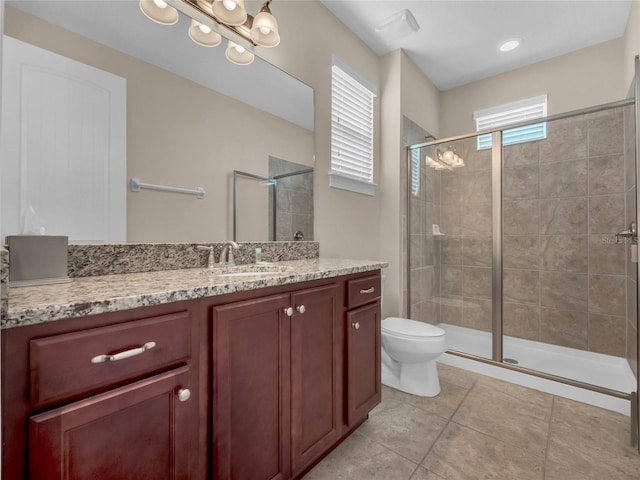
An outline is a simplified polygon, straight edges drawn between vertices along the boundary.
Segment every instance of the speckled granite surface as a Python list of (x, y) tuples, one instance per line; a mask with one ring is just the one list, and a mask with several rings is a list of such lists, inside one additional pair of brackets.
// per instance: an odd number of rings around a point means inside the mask
[(8, 296), (9, 260), (8, 250), (2, 246), (0, 246), (0, 318), (4, 318), (6, 315), (8, 307), (7, 294)]
[[(208, 251), (197, 249), (197, 245), (214, 246), (215, 261), (218, 261), (223, 243), (174, 243), (172, 244), (119, 244), (69, 245), (68, 254), (68, 273), (70, 277), (80, 277), (154, 271), (187, 269), (207, 266)], [(255, 263), (255, 248), (262, 247), (262, 260), (271, 262), (318, 258), (319, 254), (319, 242), (277, 242), (251, 243), (239, 243), (239, 248), (235, 255), (236, 264)]]
[(215, 275), (205, 269), (194, 268), (188, 269), (72, 278), (71, 283), (54, 285), (10, 288), (9, 293), (9, 305), (7, 313), (0, 322), (1, 329), (68, 318), (115, 311), (250, 290), (332, 277), (380, 269), (389, 265), (385, 262), (358, 260), (316, 258), (312, 259), (278, 262), (275, 266), (281, 271), (265, 276), (254, 275), (233, 277)]

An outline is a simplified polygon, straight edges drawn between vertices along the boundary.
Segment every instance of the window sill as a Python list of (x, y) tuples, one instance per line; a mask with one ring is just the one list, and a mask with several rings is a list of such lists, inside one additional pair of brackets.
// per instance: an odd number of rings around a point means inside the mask
[(330, 172), (329, 175), (329, 186), (333, 188), (337, 188), (371, 196), (375, 195), (377, 187), (377, 184), (371, 182), (367, 182), (349, 177), (338, 173)]

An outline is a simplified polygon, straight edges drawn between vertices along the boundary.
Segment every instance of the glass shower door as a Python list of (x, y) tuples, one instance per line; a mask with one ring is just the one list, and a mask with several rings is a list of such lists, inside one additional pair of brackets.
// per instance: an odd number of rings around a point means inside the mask
[(449, 349), (492, 359), (492, 324), (493, 320), (492, 257), (492, 162), (491, 149), (477, 150), (475, 137), (413, 149), (410, 154), (412, 172), (410, 190), (410, 318), (438, 325), (446, 331)]

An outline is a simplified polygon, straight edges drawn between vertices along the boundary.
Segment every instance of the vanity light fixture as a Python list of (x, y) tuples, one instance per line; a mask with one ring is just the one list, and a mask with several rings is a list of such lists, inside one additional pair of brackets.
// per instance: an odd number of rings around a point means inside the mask
[(244, 0), (214, 0), (212, 3), (205, 0), (199, 0), (198, 3), (206, 9), (210, 9), (217, 19), (228, 25), (235, 26), (243, 25), (246, 21), (248, 16), (244, 6)]
[(228, 46), (225, 52), (226, 58), (231, 62), (238, 65), (247, 65), (254, 61), (254, 55), (243, 47), (230, 40), (228, 42)]
[[(277, 21), (271, 12), (269, 6), (272, 0), (266, 0), (254, 18), (245, 9), (244, 0), (140, 0), (140, 8), (144, 15), (155, 22), (164, 25), (174, 25), (179, 19), (178, 9), (188, 16), (193, 16), (188, 34), (191, 39), (199, 45), (207, 47), (214, 47), (220, 44), (222, 40), (220, 29), (225, 28), (240, 38), (236, 40), (229, 40), (225, 55), (228, 60), (235, 64), (246, 65), (252, 63), (255, 57), (251, 50), (256, 46), (260, 46), (269, 48), (277, 46), (280, 42), (280, 38)], [(207, 23), (207, 18), (213, 21)], [(244, 40), (246, 46), (241, 44)]]
[(220, 34), (212, 30), (209, 26), (203, 24), (192, 18), (188, 34), (192, 41), (202, 46), (209, 47), (214, 47), (220, 45), (222, 38)]
[(172, 25), (178, 22), (179, 16), (178, 11), (173, 7), (169, 5), (163, 0), (140, 0), (140, 8), (144, 15), (151, 20), (162, 25)]
[(450, 146), (444, 150), (436, 149), (436, 159), (431, 158), (430, 156), (425, 156), (425, 164), (437, 170), (441, 170), (446, 169), (451, 170), (454, 168), (464, 167), (464, 162), (462, 158), (456, 154), (456, 150)]

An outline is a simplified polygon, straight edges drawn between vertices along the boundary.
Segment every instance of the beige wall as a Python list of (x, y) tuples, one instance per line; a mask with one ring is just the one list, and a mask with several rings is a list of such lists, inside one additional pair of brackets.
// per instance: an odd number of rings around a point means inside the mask
[(405, 146), (403, 140), (403, 116), (407, 117), (425, 130), (437, 134), (439, 127), (438, 120), (440, 115), (439, 92), (433, 84), (403, 51), (397, 50), (382, 57), (380, 62), (381, 108), (382, 126), (381, 130), (382, 176), (380, 183), (381, 255), (390, 264), (386, 271), (383, 311), (383, 316), (404, 315), (404, 291), (406, 276), (406, 179), (407, 171)]
[(401, 64), (403, 53), (399, 50), (381, 57), (380, 67), (381, 115), (382, 119), (381, 138), (381, 147), (382, 157), (380, 191), (380, 217), (382, 222), (380, 232), (381, 254), (390, 265), (385, 271), (383, 311), (383, 317), (400, 314), (402, 302), (401, 292), (403, 264), (401, 238), (400, 239), (402, 220), (400, 198), (400, 181), (402, 125), (401, 110)]
[(634, 63), (634, 59), (636, 55), (640, 54), (640, 0), (633, 0), (631, 3), (631, 8), (624, 37), (623, 36), (624, 44), (624, 55), (623, 59), (624, 63), (624, 83), (629, 86), (633, 79), (635, 72)]
[[(126, 78), (127, 82), (127, 178), (138, 177), (144, 182), (194, 188), (201, 185), (207, 193), (203, 201), (190, 196), (148, 191), (137, 193), (128, 192), (127, 207), (127, 239), (131, 242), (223, 241), (231, 238), (231, 172), (235, 169), (267, 176), (269, 155), (313, 166), (314, 133), (129, 56), (81, 37), (7, 6), (5, 33), (14, 37)], [(265, 229), (267, 224), (267, 206), (261, 200)]]
[[(319, 2), (279, 0), (270, 6), (278, 20), (282, 41), (277, 48), (264, 52), (264, 57), (280, 68), (313, 87), (315, 100), (315, 172), (314, 177), (315, 237), (320, 243), (321, 255), (330, 257), (390, 260), (380, 252), (380, 232), (386, 223), (379, 212), (382, 193), (385, 188), (381, 185), (376, 196), (368, 196), (328, 187), (328, 175), (330, 168), (330, 113), (332, 55), (335, 55), (374, 85), (379, 86), (379, 58)], [(376, 142), (374, 146), (374, 183), (383, 183), (379, 145), (380, 131), (380, 95), (377, 95), (375, 108), (376, 114), (374, 132)]]
[(442, 94), (431, 81), (407, 55), (403, 53), (401, 65), (401, 78), (402, 82), (401, 101), (402, 114), (410, 119), (415, 123), (436, 137), (440, 136), (440, 131), (441, 117), (444, 113), (441, 108), (441, 98)]
[(464, 134), (475, 131), (475, 125), (472, 118), (473, 111), (542, 94), (548, 94), (548, 114), (551, 115), (622, 99), (626, 97), (629, 83), (621, 73), (625, 70), (624, 57), (624, 39), (620, 38), (574, 52), (443, 92), (441, 99), (441, 136), (446, 137)]

